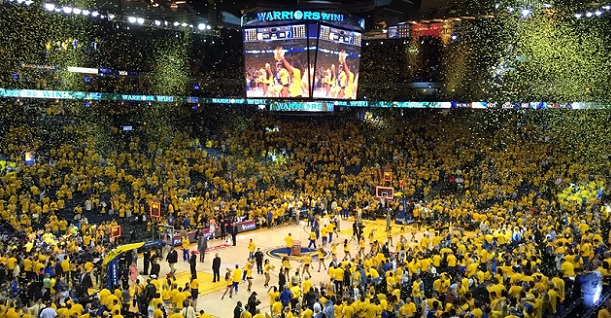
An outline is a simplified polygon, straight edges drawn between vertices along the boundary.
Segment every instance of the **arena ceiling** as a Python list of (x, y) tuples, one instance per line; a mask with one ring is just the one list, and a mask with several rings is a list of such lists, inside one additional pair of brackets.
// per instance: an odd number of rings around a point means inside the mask
[(239, 28), (241, 15), (253, 11), (299, 9), (319, 10), (349, 13), (361, 16), (365, 19), (367, 29), (375, 31), (412, 20), (415, 20), (446, 17), (463, 6), (466, 0), (99, 0), (101, 7), (133, 14), (143, 15), (153, 19), (169, 19), (186, 18), (191, 21), (204, 20), (209, 24), (221, 28)]
[[(192, 7), (203, 16), (212, 20), (216, 19), (217, 24), (231, 27), (233, 23), (239, 22), (239, 17), (244, 13), (261, 10), (290, 10), (298, 8), (303, 9), (333, 11), (355, 14), (364, 18), (368, 29), (377, 29), (399, 24), (413, 19), (443, 17), (447, 11), (459, 6), (467, 0), (186, 0)], [(175, 0), (162, 0), (171, 2)]]

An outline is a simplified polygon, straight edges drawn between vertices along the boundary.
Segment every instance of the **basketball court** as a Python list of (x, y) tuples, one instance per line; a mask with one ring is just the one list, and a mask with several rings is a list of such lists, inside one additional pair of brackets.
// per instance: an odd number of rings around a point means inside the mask
[[(280, 268), (282, 258), (287, 255), (287, 251), (284, 239), (290, 232), (295, 241), (301, 241), (301, 256), (290, 256), (292, 270), (301, 269), (301, 265), (305, 257), (311, 257), (315, 251), (307, 249), (309, 229), (305, 223), (280, 226), (270, 229), (262, 229), (238, 234), (235, 247), (220, 239), (210, 240), (208, 244), (209, 250), (206, 255), (204, 263), (197, 263), (197, 269), (200, 293), (197, 305), (198, 310), (203, 309), (208, 313), (218, 317), (230, 317), (237, 301), (241, 301), (244, 305), (250, 295), (246, 290), (246, 282), (242, 282), (238, 293), (232, 298), (220, 299), (226, 286), (224, 281), (212, 283), (212, 260), (217, 252), (221, 260), (221, 275), (224, 275), (226, 268), (235, 268), (236, 264), (242, 267), (248, 259), (248, 241), (252, 238), (257, 248), (261, 248), (266, 259), (276, 268)], [(352, 235), (352, 228), (353, 218), (341, 220), (341, 229), (339, 236), (332, 240), (343, 245), (344, 240), (348, 239), (353, 255), (358, 249), (358, 242)], [(254, 277), (252, 291), (256, 291), (261, 302), (260, 308), (263, 312), (269, 308), (268, 288), (263, 287), (265, 278), (254, 270)], [(386, 220), (363, 220), (366, 238), (371, 230), (375, 228), (374, 239), (384, 243), (387, 237), (386, 226)], [(179, 261), (176, 265), (176, 275), (178, 287), (182, 287), (190, 281), (189, 263), (182, 261), (182, 252), (178, 247)], [(392, 223), (392, 234), (394, 242), (398, 242), (400, 236), (403, 232), (409, 239), (415, 229), (414, 225), (401, 225)], [(330, 279), (325, 271), (317, 272), (317, 260), (315, 256), (312, 263), (314, 270), (310, 271), (312, 275), (312, 282), (317, 285)], [(160, 262), (162, 276), (169, 272), (168, 263), (164, 260)], [(269, 286), (277, 286), (277, 274), (273, 272)], [(327, 243), (325, 262), (329, 262), (331, 258), (330, 253), (331, 247)], [(338, 258), (343, 258), (343, 248), (338, 246)], [(319, 224), (323, 225), (329, 222), (329, 218), (323, 218)], [(422, 232), (416, 232), (416, 241), (422, 236)], [(142, 268), (142, 258), (139, 258), (139, 268)], [(190, 249), (195, 250), (197, 245), (191, 244)], [(317, 244), (322, 243), (318, 239)]]

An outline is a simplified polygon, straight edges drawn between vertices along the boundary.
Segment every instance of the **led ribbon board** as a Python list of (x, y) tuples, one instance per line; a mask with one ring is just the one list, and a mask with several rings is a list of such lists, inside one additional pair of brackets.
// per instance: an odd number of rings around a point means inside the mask
[(322, 100), (314, 102), (297, 100), (291, 101), (263, 98), (208, 98), (193, 96), (138, 95), (130, 94), (72, 91), (13, 89), (0, 88), (0, 98), (72, 100), (95, 101), (122, 101), (141, 102), (203, 104), (238, 105), (270, 105), (270, 110), (281, 111), (329, 111), (338, 107), (359, 108), (399, 108), (403, 109), (416, 108), (443, 109), (458, 109), (462, 108), (481, 109), (528, 109), (533, 110), (556, 109), (611, 109), (611, 103), (595, 102), (509, 102), (502, 103), (492, 102), (457, 102), (387, 101), (345, 100)]

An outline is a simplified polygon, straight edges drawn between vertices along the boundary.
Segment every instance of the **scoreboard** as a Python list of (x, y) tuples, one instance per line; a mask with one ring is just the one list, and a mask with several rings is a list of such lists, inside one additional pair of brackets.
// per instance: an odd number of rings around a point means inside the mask
[(327, 26), (321, 24), (320, 29), (320, 35), (319, 40), (325, 40), (334, 42), (339, 43), (351, 45), (361, 46), (361, 40), (362, 42), (361, 34), (357, 32), (348, 31)]
[[(242, 29), (244, 56), (246, 92), (246, 98), (298, 98), (313, 99), (324, 98), (336, 100), (355, 100), (357, 96), (359, 65), (362, 41), (362, 27), (353, 27), (341, 21), (332, 22), (325, 18), (325, 24), (315, 21), (311, 18), (306, 18), (302, 11), (295, 11), (294, 19), (283, 24), (279, 21), (261, 21), (248, 25), (244, 23)], [(288, 89), (286, 84), (280, 75), (287, 62), (294, 69), (300, 70), (302, 75), (308, 74), (312, 69), (314, 74), (310, 74), (310, 80), (303, 80), (299, 86), (295, 85)], [(325, 77), (325, 71), (338, 64), (340, 60), (342, 65), (337, 67), (340, 77), (343, 70), (345, 74), (332, 91), (323, 85), (316, 85), (317, 81)], [(296, 110), (293, 104), (287, 104), (282, 107), (278, 106), (276, 110)], [(315, 108), (304, 104), (302, 111), (310, 110)], [(286, 56), (286, 60), (279, 61), (279, 52)], [(339, 87), (341, 81), (346, 88)], [(276, 80), (269, 84), (272, 77)]]
[(278, 40), (301, 39), (307, 39), (306, 26), (304, 25), (290, 25), (288, 26), (277, 26), (260, 28), (252, 29), (244, 29), (244, 38), (245, 42), (275, 41)]

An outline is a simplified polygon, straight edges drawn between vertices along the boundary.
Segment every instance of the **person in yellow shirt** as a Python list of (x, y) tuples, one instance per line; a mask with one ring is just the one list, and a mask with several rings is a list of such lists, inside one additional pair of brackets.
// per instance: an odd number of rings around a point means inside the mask
[(281, 47), (278, 47), (275, 51), (275, 57), (277, 61), (282, 62), (282, 65), (290, 75), (290, 83), (288, 86), (288, 93), (290, 97), (301, 97), (303, 96), (301, 84), (302, 76), (301, 77), (302, 71), (301, 72), (302, 65), (301, 61), (297, 58), (291, 57), (287, 59), (284, 55), (285, 50)]
[[(233, 276), (232, 282), (232, 286), (236, 294), (238, 291), (238, 287), (243, 274), (243, 272), (240, 268), (238, 264), (237, 265), (236, 263), (235, 268), (232, 273), (232, 278)], [(231, 293), (230, 296), (231, 298)]]
[(180, 312), (181, 309), (177, 308), (175, 308), (174, 311), (175, 312), (167, 317), (169, 318), (185, 318)]
[(561, 271), (563, 275), (563, 277), (567, 278), (571, 277), (575, 277), (575, 268), (572, 262), (564, 258), (562, 260), (561, 267)]
[(341, 294), (343, 290), (344, 286), (344, 270), (345, 269), (340, 266), (336, 266), (334, 272), (333, 270), (334, 281), (336, 289), (337, 292)]
[(354, 308), (352, 299), (347, 299), (349, 300), (345, 303), (344, 304), (340, 313), (342, 318), (351, 318), (355, 317), (355, 308)]
[[(303, 260), (303, 267), (301, 275), (302, 273), (302, 275), (307, 272), (308, 276), (312, 276), (310, 272), (309, 271), (311, 264), (312, 259), (312, 255), (306, 255), (306, 256)], [(318, 253), (318, 251), (315, 252)]]
[(68, 277), (68, 276), (70, 273), (70, 261), (67, 255), (66, 255), (59, 265), (61, 266), (64, 277)]
[(179, 287), (177, 293), (173, 295), (172, 302), (174, 307), (178, 309), (182, 309), (184, 306), (184, 302), (187, 297), (185, 293), (183, 292), (183, 288), (181, 287)]
[(412, 285), (412, 296), (414, 300), (414, 305), (415, 303), (416, 307), (420, 307), (420, 303), (422, 300), (422, 278), (418, 277), (414, 282)]
[(248, 247), (249, 253), (249, 257), (250, 259), (254, 258), (254, 254), (255, 252), (256, 246), (252, 238), (249, 240)]
[(316, 240), (316, 233), (315, 231), (311, 231), (309, 235), (309, 242), (308, 249), (312, 250), (313, 249), (317, 249)]
[(213, 317), (209, 314), (204, 312), (204, 310), (200, 310), (199, 314), (198, 312), (198, 317), (201, 318), (211, 318)]
[(411, 298), (407, 297), (409, 298), (406, 298), (405, 304), (399, 308), (399, 317), (404, 318), (413, 318), (417, 310), (417, 306), (411, 300)]
[[(303, 311), (301, 315), (301, 318), (313, 318), (314, 314), (314, 312), (308, 307), (304, 310)], [(290, 312), (290, 308), (288, 307), (284, 310)]]
[(318, 249), (317, 254), (319, 264), (318, 271), (319, 272), (321, 271), (321, 267), (323, 267), (326, 271), (327, 269), (327, 267), (324, 261), (325, 254), (327, 253), (325, 251), (322, 247)]
[(192, 279), (190, 283), (190, 289), (192, 301), (192, 305), (196, 310), (198, 296), (199, 294), (199, 282), (197, 278), (198, 277), (196, 277)]
[(287, 255), (290, 256), (291, 256), (291, 253), (293, 245), (293, 240), (291, 232), (290, 234), (289, 232), (287, 237), (285, 237), (285, 241), (287, 249)]
[(183, 236), (181, 242), (183, 254), (183, 261), (188, 262), (190, 257), (189, 248), (190, 242), (187, 236)]
[(350, 247), (349, 242), (346, 238), (344, 241), (344, 257), (347, 259), (352, 259), (352, 256), (350, 252)]
[(328, 238), (328, 229), (326, 225), (321, 227), (320, 232), (322, 239), (322, 245), (323, 247), (326, 246)]

